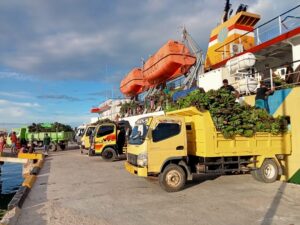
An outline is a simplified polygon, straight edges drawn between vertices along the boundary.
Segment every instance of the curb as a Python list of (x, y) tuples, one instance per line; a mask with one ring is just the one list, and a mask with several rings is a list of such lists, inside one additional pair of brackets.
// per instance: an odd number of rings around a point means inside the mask
[(21, 186), (16, 193), (13, 198), (9, 203), (8, 206), (8, 210), (12, 210), (13, 208), (17, 207), (21, 208), (30, 190), (29, 188), (25, 186)]
[(40, 160), (34, 164), (32, 165), (34, 166), (30, 173), (30, 175), (37, 175), (42, 167), (43, 167), (44, 160)]
[(15, 225), (17, 221), (21, 211), (21, 208), (27, 196), (34, 184), (37, 178), (37, 175), (40, 171), (43, 165), (44, 161), (45, 160), (41, 159), (34, 163), (32, 169), (28, 175), (26, 175), (21, 187), (18, 190), (8, 205), (8, 210), (0, 222), (0, 225)]
[(25, 179), (22, 184), (22, 187), (28, 187), (30, 189), (32, 188), (34, 183), (35, 183), (36, 179), (36, 175), (27, 175)]

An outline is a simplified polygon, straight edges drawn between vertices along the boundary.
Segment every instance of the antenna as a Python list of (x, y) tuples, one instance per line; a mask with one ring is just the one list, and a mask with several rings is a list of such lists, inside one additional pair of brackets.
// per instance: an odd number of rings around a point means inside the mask
[(231, 8), (232, 4), (230, 4), (230, 0), (226, 0), (225, 6), (224, 9), (224, 14), (222, 19), (222, 23), (226, 22), (227, 21), (229, 16), (229, 12)]

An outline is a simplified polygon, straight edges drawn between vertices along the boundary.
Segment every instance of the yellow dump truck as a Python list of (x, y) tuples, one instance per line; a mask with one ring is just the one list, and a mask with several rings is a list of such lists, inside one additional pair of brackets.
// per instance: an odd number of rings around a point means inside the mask
[(250, 171), (255, 179), (265, 182), (274, 182), (278, 177), (284, 173), (284, 168), (282, 162), (287, 155), (291, 153), (291, 135), (288, 133), (277, 135), (273, 135), (269, 133), (257, 133), (252, 137), (235, 136), (234, 138), (226, 138), (219, 132), (216, 129), (209, 111), (201, 112), (194, 107), (187, 108), (167, 113), (165, 116), (149, 117), (139, 119), (136, 123), (131, 134), (127, 151), (127, 160), (125, 164), (126, 170), (131, 173), (142, 177), (153, 176), (158, 176), (161, 187), (169, 192), (179, 191), (183, 188), (187, 180), (192, 180), (193, 174), (219, 174), (249, 172)]

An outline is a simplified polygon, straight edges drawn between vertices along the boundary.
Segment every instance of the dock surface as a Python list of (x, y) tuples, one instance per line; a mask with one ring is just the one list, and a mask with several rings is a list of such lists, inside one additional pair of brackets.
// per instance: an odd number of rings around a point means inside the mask
[(59, 152), (52, 152), (47, 158), (35, 184), (27, 198), (22, 208), (21, 214), (18, 220), (18, 225), (99, 225), (120, 225), (155, 225), (159, 224), (168, 225), (182, 224), (223, 225), (257, 224), (262, 225), (300, 225), (300, 185), (277, 182), (270, 184), (266, 184), (255, 181), (250, 175), (236, 175), (205, 178), (197, 177), (195, 181), (188, 184), (187, 188), (177, 193), (167, 193), (159, 187), (157, 180), (150, 180), (134, 176), (126, 172), (124, 168), (124, 161), (105, 162), (99, 157), (90, 157), (80, 154), (79, 150), (70, 150)]

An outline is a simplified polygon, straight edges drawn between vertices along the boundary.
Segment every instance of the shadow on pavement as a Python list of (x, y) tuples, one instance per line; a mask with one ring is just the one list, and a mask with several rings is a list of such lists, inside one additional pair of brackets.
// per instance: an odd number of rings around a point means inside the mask
[(213, 175), (199, 174), (195, 174), (194, 176), (193, 174), (193, 179), (192, 181), (188, 181), (186, 184), (184, 189), (187, 189), (200, 184), (209, 180), (214, 180), (221, 176), (222, 175)]
[(280, 201), (287, 185), (287, 183), (283, 182), (282, 183), (278, 189), (276, 195), (275, 195), (271, 204), (263, 219), (261, 223), (261, 225), (271, 225), (274, 217), (277, 211), (277, 209), (280, 203)]

